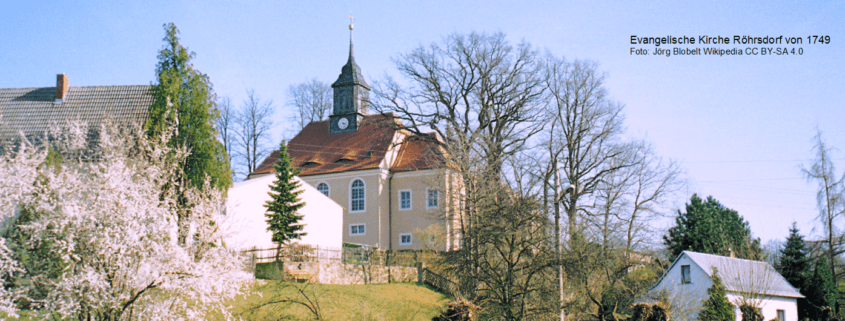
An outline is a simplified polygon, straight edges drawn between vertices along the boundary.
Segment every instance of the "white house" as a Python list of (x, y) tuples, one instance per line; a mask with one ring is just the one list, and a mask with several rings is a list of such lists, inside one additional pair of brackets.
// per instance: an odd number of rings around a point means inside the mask
[[(272, 235), (268, 232), (265, 214), (266, 210), (264, 206), (270, 199), (269, 193), (271, 184), (275, 179), (275, 175), (268, 175), (263, 177), (248, 180), (234, 184), (229, 190), (226, 210), (231, 232), (226, 241), (229, 247), (237, 249), (249, 249), (255, 247), (261, 249), (273, 248), (277, 245), (271, 241)], [(305, 225), (304, 230), (307, 234), (295, 243), (337, 248), (342, 247), (342, 234), (343, 210), (341, 206), (307, 183), (296, 177), (303, 191), (300, 197), (306, 205), (298, 212), (305, 217), (299, 222)]]
[(741, 321), (741, 314), (738, 307), (744, 301), (760, 307), (765, 320), (798, 321), (796, 299), (804, 297), (769, 264), (764, 262), (694, 252), (684, 251), (676, 259), (654, 286), (649, 291), (649, 297), (656, 298), (662, 295), (668, 299), (672, 313), (676, 320), (696, 320), (703, 301), (708, 298), (707, 290), (712, 284), (713, 267), (718, 270), (718, 274), (727, 290), (727, 298), (737, 307), (735, 311), (737, 321)]

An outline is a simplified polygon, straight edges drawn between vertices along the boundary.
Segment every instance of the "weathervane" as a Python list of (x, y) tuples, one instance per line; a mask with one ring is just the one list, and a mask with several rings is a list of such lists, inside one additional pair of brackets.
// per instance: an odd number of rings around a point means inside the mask
[(352, 31), (354, 27), (353, 23), (353, 16), (350, 14), (348, 17), (350, 21), (349, 27), (350, 33), (350, 41), (352, 38)]

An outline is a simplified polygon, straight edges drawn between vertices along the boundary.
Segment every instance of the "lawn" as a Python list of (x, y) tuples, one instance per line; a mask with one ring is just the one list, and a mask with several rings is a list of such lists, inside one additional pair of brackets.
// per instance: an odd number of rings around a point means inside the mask
[[(297, 287), (318, 302), (323, 319), (332, 321), (352, 320), (356, 321), (381, 320), (423, 320), (428, 321), (441, 312), (440, 307), (446, 305), (451, 300), (448, 296), (435, 291), (428, 287), (412, 283), (373, 284), (365, 285), (330, 285), (280, 282), (276, 281), (265, 281), (260, 284), (256, 283), (251, 288), (252, 293), (247, 296), (241, 295), (229, 302), (230, 310), (235, 316), (248, 320), (314, 320), (314, 316), (306, 307), (293, 303), (278, 303), (250, 309), (274, 300), (285, 299), (305, 301)], [(33, 317), (31, 311), (21, 311), (21, 320), (35, 320), (41, 318)], [(207, 320), (225, 320), (217, 313), (212, 313)], [(8, 318), (0, 311), (0, 320)]]
[[(317, 300), (324, 320), (430, 320), (441, 312), (440, 307), (449, 302), (449, 297), (424, 286), (412, 283), (375, 284), (365, 285), (332, 285), (293, 283), (274, 281), (266, 281), (265, 283), (252, 286), (252, 294), (246, 297), (240, 296), (231, 302), (231, 313), (249, 320), (314, 320), (313, 314), (304, 306), (294, 303), (277, 303), (258, 308), (253, 308), (264, 303), (281, 299), (306, 300), (296, 287)], [(211, 317), (210, 320), (219, 320), (223, 318)]]

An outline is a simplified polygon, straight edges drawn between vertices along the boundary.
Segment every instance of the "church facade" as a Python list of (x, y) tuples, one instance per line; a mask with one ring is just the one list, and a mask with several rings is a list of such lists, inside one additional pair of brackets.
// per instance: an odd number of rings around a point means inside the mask
[[(349, 57), (333, 87), (333, 110), (328, 120), (310, 123), (288, 143), (287, 148), (295, 167), (299, 169), (299, 177), (343, 207), (343, 243), (361, 245), (387, 250), (420, 249), (449, 250), (458, 248), (460, 235), (456, 210), (460, 208), (460, 180), (458, 174), (444, 166), (446, 153), (436, 142), (436, 135), (415, 135), (404, 129), (392, 113), (367, 114), (370, 90), (355, 59), (351, 40)], [(280, 156), (275, 150), (246, 179), (273, 174), (273, 166)]]

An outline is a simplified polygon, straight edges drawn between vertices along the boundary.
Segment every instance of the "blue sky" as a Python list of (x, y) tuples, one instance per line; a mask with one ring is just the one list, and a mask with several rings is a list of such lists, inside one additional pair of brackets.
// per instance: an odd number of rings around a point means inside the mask
[[(817, 235), (815, 186), (802, 178), (799, 167), (812, 159), (812, 140), (817, 125), (830, 145), (841, 149), (834, 152), (840, 171), (845, 169), (845, 102), (845, 45), (845, 3), (841, 1), (770, 1), (748, 2), (720, 1), (694, 2), (662, 1), (640, 2), (545, 1), (521, 2), (489, 1), (143, 1), (103, 1), (55, 2), (17, 1), (4, 4), (0, 21), (0, 88), (54, 86), (56, 73), (67, 73), (71, 86), (151, 84), (164, 33), (161, 25), (173, 21), (181, 31), (182, 44), (196, 53), (195, 68), (209, 75), (219, 96), (229, 96), (239, 105), (249, 88), (276, 105), (274, 141), (278, 141), (289, 126), (285, 90), (288, 86), (314, 78), (333, 83), (348, 54), (348, 14), (355, 16), (355, 58), (370, 83), (396, 71), (390, 59), (423, 44), (430, 44), (453, 32), (505, 32), (513, 43), (523, 39), (541, 50), (570, 59), (589, 59), (597, 62), (607, 75), (607, 88), (614, 99), (626, 104), (628, 135), (652, 140), (660, 155), (680, 161), (691, 179), (690, 192), (711, 195), (749, 220), (753, 233), (765, 241), (784, 238), (792, 221), (797, 221), (803, 233)], [(804, 55), (719, 57), (707, 56), (630, 56), (630, 36), (689, 35), (730, 36), (736, 35), (804, 37), (801, 47)], [(833, 41), (825, 45), (806, 44), (808, 35), (829, 35)], [(724, 44), (724, 48), (761, 46)], [(651, 45), (632, 46), (653, 49)]]

